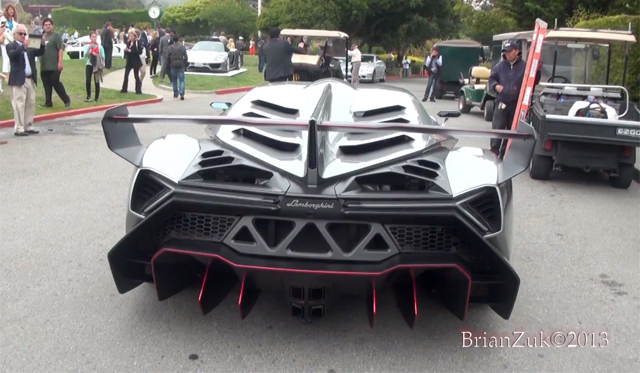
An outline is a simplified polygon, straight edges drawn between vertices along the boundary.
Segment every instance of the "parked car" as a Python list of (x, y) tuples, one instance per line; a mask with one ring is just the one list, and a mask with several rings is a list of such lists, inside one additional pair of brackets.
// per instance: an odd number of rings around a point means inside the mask
[[(74, 40), (70, 40), (66, 45), (65, 49), (70, 58), (73, 59), (84, 58), (84, 54), (83, 51), (85, 46), (89, 44), (91, 40), (89, 35), (87, 35)], [(122, 43), (114, 43), (113, 47), (113, 51), (112, 58), (124, 58), (124, 49), (126, 48), (126, 44)], [(101, 46), (101, 36), (97, 34), (97, 41)]]
[(189, 65), (186, 71), (217, 72), (228, 72), (240, 68), (239, 51), (235, 49), (230, 49), (223, 43), (219, 41), (213, 41), (200, 41), (187, 51)]
[[(386, 82), (386, 66), (383, 60), (378, 55), (372, 54), (362, 54), (360, 70), (359, 73), (360, 77), (360, 81), (364, 82), (368, 81), (374, 83), (377, 81)], [(352, 73), (352, 65), (350, 60), (347, 67), (344, 66), (345, 58), (341, 58), (335, 57), (340, 61), (343, 71), (346, 75), (347, 79), (351, 79)]]

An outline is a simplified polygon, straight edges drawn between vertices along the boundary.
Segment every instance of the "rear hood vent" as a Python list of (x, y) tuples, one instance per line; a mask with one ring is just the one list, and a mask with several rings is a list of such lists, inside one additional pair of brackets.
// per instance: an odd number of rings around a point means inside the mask
[(216, 182), (261, 185), (265, 185), (273, 176), (273, 172), (256, 167), (244, 164), (242, 159), (235, 158), (231, 153), (220, 150), (209, 151), (204, 152), (199, 163), (200, 169), (197, 173), (205, 182)]
[(405, 106), (397, 105), (393, 105), (391, 106), (381, 107), (373, 109), (358, 111), (354, 111), (353, 115), (358, 118), (365, 118), (375, 116), (392, 113), (406, 110)]
[(405, 135), (400, 135), (384, 139), (376, 140), (360, 144), (354, 145), (344, 145), (340, 146), (340, 150), (347, 155), (354, 155), (363, 154), (376, 151), (381, 150), (398, 145), (401, 145), (413, 141), (413, 138)]
[(284, 114), (290, 115), (294, 115), (299, 113), (299, 109), (291, 108), (275, 104), (267, 101), (261, 100), (255, 100), (251, 102), (253, 105), (268, 109)]
[(293, 152), (299, 150), (300, 146), (297, 142), (285, 141), (281, 139), (277, 139), (267, 136), (246, 128), (239, 128), (241, 129), (234, 130), (233, 133), (261, 144), (276, 150), (287, 152)]

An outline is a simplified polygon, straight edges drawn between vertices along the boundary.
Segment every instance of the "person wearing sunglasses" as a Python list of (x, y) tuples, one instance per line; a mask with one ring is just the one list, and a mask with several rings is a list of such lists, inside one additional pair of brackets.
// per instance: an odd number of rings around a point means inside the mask
[(39, 49), (29, 48), (30, 42), (28, 38), (27, 30), (25, 26), (21, 24), (15, 27), (14, 36), (15, 40), (7, 45), (7, 51), (10, 61), (10, 70), (8, 84), (11, 89), (15, 123), (14, 128), (14, 134), (17, 136), (26, 136), (39, 133), (33, 127), (36, 97), (37, 75), (37, 67), (35, 58), (44, 55), (45, 51), (45, 36), (43, 35)]

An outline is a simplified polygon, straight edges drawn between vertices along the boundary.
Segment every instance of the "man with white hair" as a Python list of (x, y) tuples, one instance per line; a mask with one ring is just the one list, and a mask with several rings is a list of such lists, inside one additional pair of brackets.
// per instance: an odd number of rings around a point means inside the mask
[(21, 24), (14, 29), (14, 36), (15, 40), (7, 45), (7, 53), (10, 60), (10, 71), (8, 83), (11, 88), (15, 124), (14, 129), (15, 136), (27, 136), (31, 134), (38, 134), (39, 132), (33, 128), (36, 98), (37, 74), (37, 65), (35, 59), (38, 56), (43, 56), (45, 52), (45, 38), (43, 34), (41, 44), (39, 49), (29, 48), (30, 41), (27, 37), (28, 33), (27, 28)]

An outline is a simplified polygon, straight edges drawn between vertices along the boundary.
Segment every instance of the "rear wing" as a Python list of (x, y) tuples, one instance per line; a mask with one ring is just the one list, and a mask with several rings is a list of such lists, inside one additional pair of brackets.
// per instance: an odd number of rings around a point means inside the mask
[(520, 174), (528, 168), (536, 140), (535, 132), (531, 124), (521, 121), (516, 131), (504, 130), (481, 130), (401, 123), (363, 123), (341, 122), (324, 122), (313, 118), (307, 121), (295, 120), (254, 118), (223, 116), (140, 115), (130, 115), (126, 106), (122, 105), (106, 111), (102, 121), (103, 130), (107, 144), (110, 150), (138, 168), (143, 158), (146, 148), (140, 141), (134, 124), (153, 123), (216, 125), (228, 125), (289, 130), (309, 131), (307, 178), (316, 181), (321, 179), (318, 171), (319, 137), (328, 132), (383, 132), (397, 132), (439, 135), (455, 138), (464, 137), (473, 137), (489, 139), (496, 138), (512, 141), (509, 152), (498, 165), (498, 182), (502, 183)]

